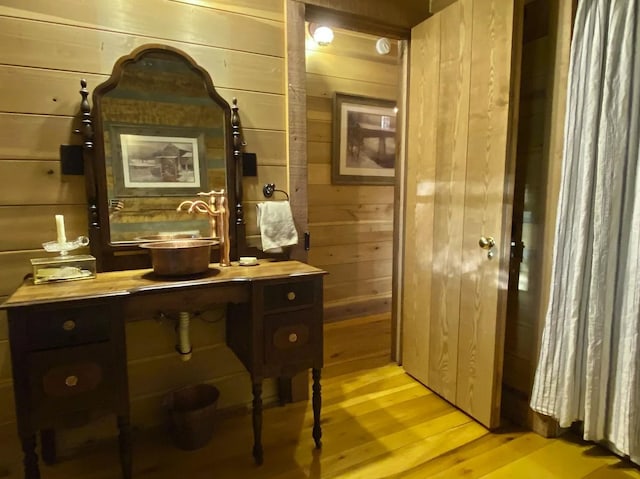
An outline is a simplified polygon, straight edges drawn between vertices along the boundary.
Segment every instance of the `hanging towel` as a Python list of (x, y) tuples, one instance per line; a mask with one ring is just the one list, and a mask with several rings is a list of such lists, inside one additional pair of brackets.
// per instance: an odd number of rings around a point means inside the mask
[(265, 252), (277, 253), (282, 252), (282, 247), (298, 244), (298, 236), (293, 219), (289, 201), (269, 201), (257, 204), (257, 222), (261, 234), (262, 248)]

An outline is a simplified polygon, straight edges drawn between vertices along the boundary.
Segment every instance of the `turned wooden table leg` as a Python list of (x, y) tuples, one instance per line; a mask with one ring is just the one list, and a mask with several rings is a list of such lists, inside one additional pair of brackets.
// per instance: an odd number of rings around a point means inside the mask
[(312, 434), (317, 449), (321, 449), (322, 444), (321, 440), (322, 434), (320, 422), (321, 404), (321, 386), (320, 382), (321, 374), (321, 369), (312, 368), (312, 373), (313, 385), (312, 404), (314, 420)]
[(131, 430), (130, 421), (128, 416), (117, 416), (117, 423), (119, 431), (119, 449), (122, 473), (123, 479), (131, 479), (132, 475), (132, 461), (131, 438)]
[(36, 453), (36, 434), (30, 434), (25, 436), (21, 436), (21, 442), (24, 455), (23, 461), (24, 467), (24, 475), (25, 479), (40, 479), (40, 476), (38, 464), (38, 457)]
[(56, 463), (57, 457), (56, 446), (55, 433), (55, 429), (44, 429), (40, 431), (41, 451), (43, 462), (48, 465), (52, 465)]
[(263, 449), (261, 441), (262, 421), (262, 400), (261, 396), (262, 392), (262, 381), (253, 383), (253, 406), (252, 417), (254, 438), (253, 455), (256, 464), (260, 466), (263, 462)]

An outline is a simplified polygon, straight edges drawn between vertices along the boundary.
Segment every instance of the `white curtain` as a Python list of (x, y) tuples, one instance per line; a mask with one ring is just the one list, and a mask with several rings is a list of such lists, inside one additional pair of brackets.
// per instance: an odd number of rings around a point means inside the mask
[(535, 378), (531, 404), (532, 409), (557, 419), (563, 428), (577, 421), (583, 421), (585, 439), (606, 443), (612, 449), (640, 464), (640, 183), (638, 163), (640, 131), (640, 59), (639, 0), (580, 0), (578, 8), (572, 45), (563, 171), (554, 253), (554, 270), (539, 362)]

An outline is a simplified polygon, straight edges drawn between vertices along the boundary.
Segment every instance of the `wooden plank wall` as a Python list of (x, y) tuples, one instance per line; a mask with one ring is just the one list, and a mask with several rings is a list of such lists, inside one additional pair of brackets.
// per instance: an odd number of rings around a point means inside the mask
[[(244, 180), (247, 233), (255, 239), (255, 203), (262, 200), (262, 183), (287, 184), (286, 148), (284, 11), (282, 0), (139, 0), (119, 3), (117, 8), (108, 0), (60, 0), (54, 3), (47, 0), (5, 0), (0, 7), (0, 231), (0, 301), (4, 300), (30, 271), (29, 258), (45, 256), (40, 244), (55, 237), (54, 213), (65, 214), (68, 238), (87, 233), (83, 176), (61, 176), (58, 158), (59, 144), (80, 142), (72, 133), (79, 107), (79, 80), (86, 77), (90, 89), (107, 78), (115, 61), (141, 44), (166, 43), (185, 51), (209, 72), (219, 92), (228, 101), (237, 96), (248, 150), (258, 154), (258, 177)], [(127, 325), (130, 384), (134, 425), (156, 424), (162, 420), (161, 401), (166, 391), (197, 381), (213, 381), (221, 390), (220, 407), (242, 406), (250, 401), (249, 377), (233, 354), (224, 346), (223, 310), (210, 312), (208, 317), (193, 321), (195, 352), (192, 361), (183, 364), (174, 352), (173, 321), (144, 321)], [(0, 313), (0, 427), (16, 428), (5, 313)], [(69, 448), (91, 439), (97, 432), (83, 429), (62, 439), (62, 448)], [(274, 387), (268, 386), (265, 399), (274, 398)]]
[(311, 238), (310, 263), (331, 273), (325, 278), (325, 320), (334, 320), (367, 313), (390, 311), (391, 304), (394, 186), (332, 185), (331, 178), (333, 99), (335, 92), (385, 99), (396, 100), (399, 92), (400, 64), (397, 52), (397, 42), (392, 41), (394, 47), (388, 56), (380, 56), (375, 51), (375, 36), (335, 29), (335, 38), (331, 46), (319, 47), (307, 36), (306, 66), (307, 74), (308, 168), (308, 209)]

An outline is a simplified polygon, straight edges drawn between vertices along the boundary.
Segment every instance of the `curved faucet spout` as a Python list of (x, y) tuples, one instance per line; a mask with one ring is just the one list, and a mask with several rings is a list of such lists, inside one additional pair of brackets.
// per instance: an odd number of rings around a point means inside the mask
[(197, 196), (205, 196), (209, 198), (208, 202), (200, 199), (196, 200), (187, 200), (180, 203), (175, 211), (184, 211), (184, 207), (188, 213), (199, 213), (208, 215), (210, 224), (210, 236), (219, 238), (221, 248), (220, 261), (220, 266), (231, 266), (229, 255), (230, 251), (229, 238), (229, 211), (227, 205), (226, 195), (224, 190), (213, 190), (207, 193), (201, 192)]
[(211, 215), (215, 215), (216, 213), (209, 204), (202, 200), (197, 200), (193, 201), (188, 200), (181, 202), (175, 211), (181, 211), (186, 206), (188, 206), (187, 213), (205, 213)]

